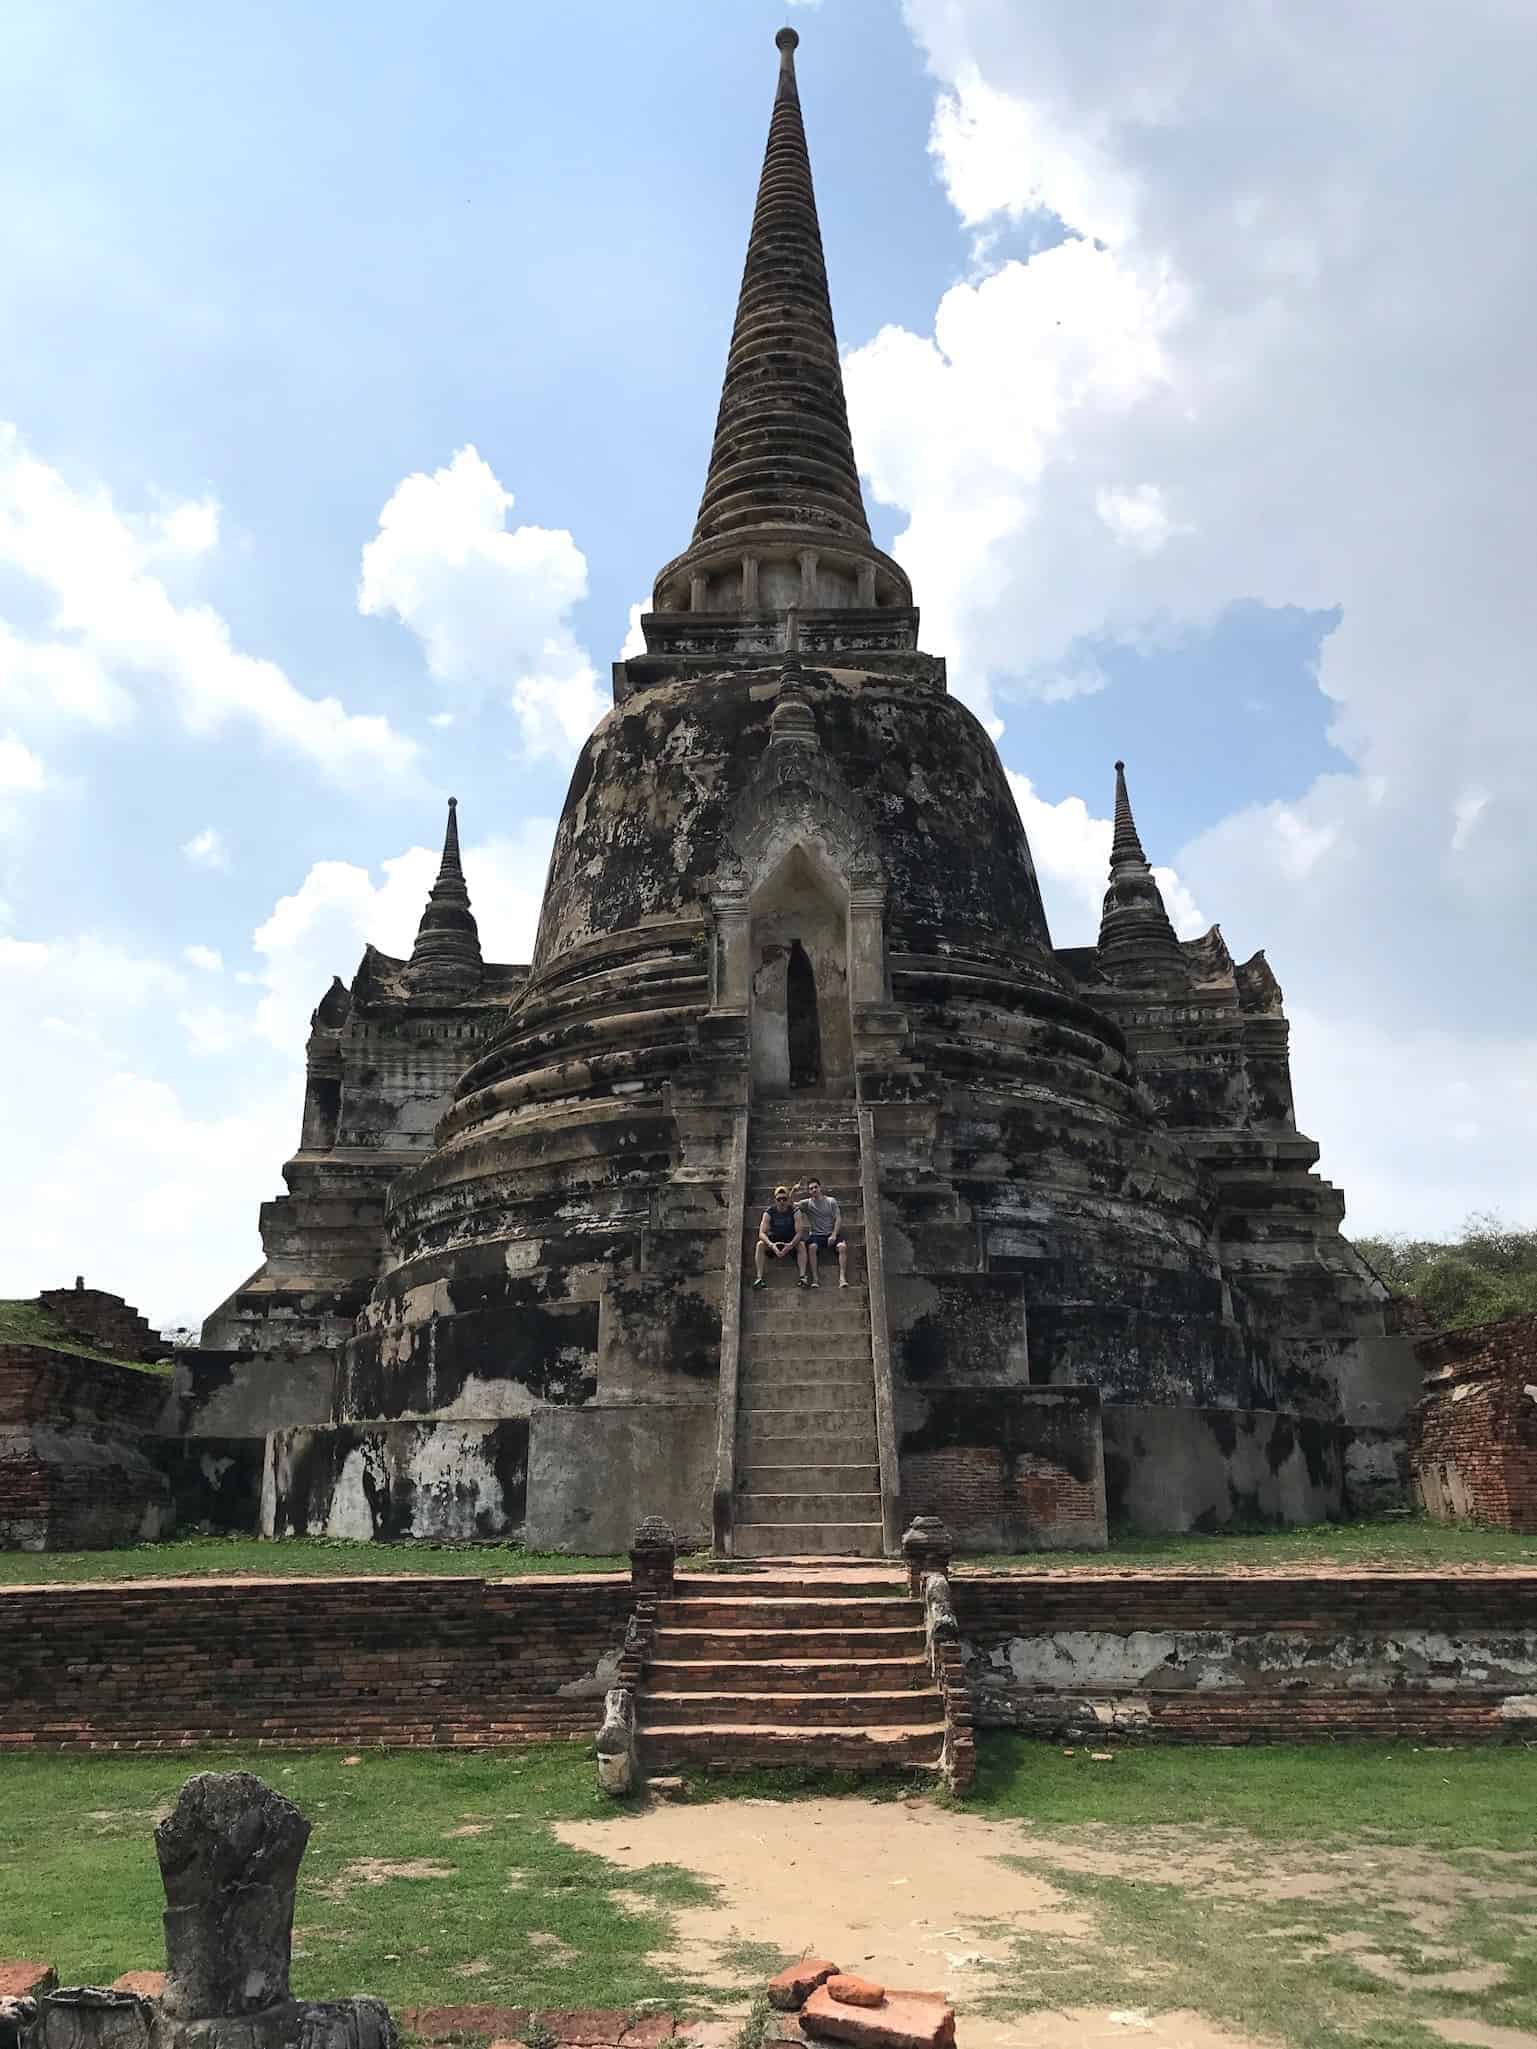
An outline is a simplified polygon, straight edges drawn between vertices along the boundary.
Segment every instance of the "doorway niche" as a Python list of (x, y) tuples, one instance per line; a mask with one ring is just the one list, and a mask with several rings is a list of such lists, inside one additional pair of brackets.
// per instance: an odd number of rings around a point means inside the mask
[(800, 845), (793, 846), (750, 899), (749, 957), (752, 963), (751, 1058), (754, 1094), (763, 1097), (810, 1093), (845, 1097), (853, 1094), (853, 1055), (848, 973), (848, 897)]

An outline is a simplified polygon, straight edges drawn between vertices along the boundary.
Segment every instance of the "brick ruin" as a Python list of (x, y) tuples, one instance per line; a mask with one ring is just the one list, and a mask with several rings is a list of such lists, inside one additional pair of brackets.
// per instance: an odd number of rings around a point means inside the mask
[[(613, 706), (581, 751), (559, 823), (531, 962), (483, 962), (450, 818), (441, 871), (409, 961), (367, 953), (350, 989), (335, 982), (314, 1013), (301, 1144), (262, 1220), (265, 1262), (211, 1317), (177, 1381), (184, 1430), (265, 1439), (264, 1531), (496, 1539), (615, 1552), (647, 1511), (731, 1555), (890, 1553), (908, 1515), (943, 1512), (967, 1546), (1102, 1545), (1108, 1516), (1158, 1530), (1321, 1518), (1403, 1497), (1404, 1421), (1419, 1379), (1408, 1341), (1388, 1330), (1384, 1291), (1339, 1231), (1344, 1205), (1294, 1118), (1282, 994), (1262, 954), (1235, 963), (1217, 930), (1182, 943), (1171, 928), (1117, 765), (1110, 877), (1096, 945), (1054, 947), (1025, 834), (995, 747), (926, 651), (907, 573), (871, 541), (849, 429), (795, 69), (796, 34), (784, 30), (765, 158), (707, 476), (691, 543), (657, 574), (641, 653), (614, 665)], [(843, 1202), (853, 1287), (809, 1296), (791, 1282), (743, 1296), (743, 1255), (774, 1181), (816, 1172)]]
[(608, 1691), (629, 1679), (636, 1689), (641, 1763), (647, 1773), (784, 1763), (938, 1772), (949, 1722), (953, 1742), (976, 1728), (1011, 1728), (1071, 1742), (1100, 1733), (1128, 1741), (1257, 1742), (1357, 1736), (1530, 1742), (1537, 1738), (1537, 1572), (1180, 1574), (1123, 1571), (1013, 1574), (964, 1565), (952, 1572), (956, 1667), (938, 1699), (923, 1610), (892, 1567), (830, 1563), (819, 1570), (776, 1562), (724, 1576), (679, 1571), (671, 1586), (647, 1592), (626, 1575), (94, 1584), (0, 1589), (0, 1751), (176, 1750), (191, 1744), (495, 1747), (544, 1740), (592, 1741)]
[(1527, 1315), (1421, 1339), (1416, 1351), (1425, 1368), (1425, 1391), (1410, 1420), (1410, 1458), (1416, 1494), (1425, 1511), (1438, 1520), (1470, 1520), (1515, 1531), (1537, 1532), (1537, 1315)]

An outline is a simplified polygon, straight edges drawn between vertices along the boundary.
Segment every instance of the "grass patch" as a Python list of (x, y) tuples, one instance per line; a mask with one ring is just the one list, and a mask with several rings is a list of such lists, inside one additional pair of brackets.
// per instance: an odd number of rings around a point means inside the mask
[(64, 1982), (106, 1983), (126, 1969), (162, 1966), (161, 1889), (151, 1833), (188, 1774), (199, 1769), (253, 1769), (296, 1802), (314, 1826), (301, 1874), (296, 1920), (294, 1990), (307, 1998), (372, 1992), (396, 2006), (490, 2001), (559, 2009), (586, 2005), (633, 2010), (649, 1999), (698, 2006), (707, 1990), (653, 1966), (649, 1957), (667, 1947), (673, 1908), (709, 1900), (710, 1888), (675, 1866), (623, 1870), (557, 1842), (551, 1822), (614, 1813), (597, 1790), (592, 1760), (576, 1746), (550, 1746), (512, 1754), (366, 1753), (351, 1767), (336, 1753), (288, 1757), (229, 1752), (150, 1758), (8, 1758), (0, 1762), (0, 1800), (7, 1818), (0, 1853), (0, 1921), (6, 1953), (53, 1960)]
[[(1018, 1829), (998, 1842), (1000, 1856), (1048, 1884), (1087, 1925), (1061, 1931), (999, 1923), (975, 1929), (997, 1966), (966, 1985), (961, 2030), (970, 2014), (1079, 2006), (1156, 2012), (1190, 2007), (1235, 2030), (1295, 2049), (1430, 2049), (1429, 2019), (1454, 2015), (1499, 2027), (1537, 2029), (1537, 1780), (1530, 1750), (1372, 1744), (1121, 1750), (1109, 1765), (1012, 1736), (982, 1738), (974, 1812)], [(296, 1800), (314, 1824), (297, 1911), (296, 1989), (312, 1997), (371, 1991), (399, 2006), (487, 2001), (543, 2007), (708, 2007), (713, 1990), (662, 1966), (680, 1908), (712, 1901), (709, 1887), (672, 1864), (625, 1870), (555, 1839), (557, 1821), (615, 1816), (577, 1747), (486, 1754), (367, 1752), (351, 1767), (336, 1753), (0, 1759), (0, 1923), (8, 1952), (52, 1960), (67, 1980), (106, 1982), (123, 1970), (161, 1962), (161, 1898), (150, 1831), (192, 1769), (252, 1767)], [(771, 1942), (750, 1938), (720, 1951), (721, 1976), (765, 1977), (785, 1959)], [(728, 1796), (786, 1790), (776, 1774), (703, 1782), (697, 1793), (726, 1797), (699, 1825), (735, 1827)]]
[(38, 1303), (26, 1300), (0, 1299), (0, 1342), (41, 1345), (76, 1356), (108, 1363), (131, 1370), (168, 1377), (174, 1372), (174, 1360), (170, 1357), (154, 1362), (131, 1360), (93, 1347), (69, 1334), (64, 1324)]
[(1159, 2011), (1188, 2006), (1237, 2030), (1300, 2049), (1390, 2049), (1443, 2042), (1427, 2025), (1431, 2017), (1475, 2018), (1492, 2027), (1537, 2029), (1537, 1783), (1528, 1749), (1419, 1749), (1406, 1744), (1121, 1750), (1112, 1765), (997, 1735), (980, 1743), (977, 1810), (1028, 1825), (1016, 1863), (1094, 1917), (1093, 1942), (1017, 1938), (1007, 1927), (992, 1930), (1002, 1962), (981, 2004), (993, 2012), (1080, 2005)]
[(1158, 1535), (1119, 1534), (1104, 1552), (1073, 1551), (1030, 1554), (987, 1554), (961, 1559), (958, 1571), (1005, 1568), (1027, 1573), (1072, 1569), (1166, 1569), (1219, 1573), (1242, 1567), (1298, 1571), (1319, 1567), (1374, 1567), (1416, 1571), (1471, 1566), (1522, 1566), (1537, 1569), (1537, 1536), (1465, 1524), (1441, 1524), (1422, 1517), (1396, 1517), (1260, 1531)]
[(104, 1550), (50, 1553), (0, 1553), (0, 1586), (206, 1576), (341, 1577), (392, 1575), (499, 1578), (531, 1574), (629, 1571), (628, 1558), (532, 1552), (498, 1544), (456, 1546), (301, 1538), (267, 1539), (195, 1535)]
[(1237, 1829), (1267, 1843), (1360, 1839), (1449, 1850), (1531, 1851), (1537, 1831), (1537, 1759), (1526, 1745), (1443, 1748), (1369, 1742), (1241, 1747), (1149, 1746), (1118, 1749), (1113, 1764), (1094, 1763), (1088, 1749), (1075, 1747), (1073, 1756), (1024, 1738), (994, 1732), (979, 1740), (977, 1786), (966, 1804), (968, 1810), (1045, 1829), (1090, 1826), (1136, 1831), (1171, 1824)]

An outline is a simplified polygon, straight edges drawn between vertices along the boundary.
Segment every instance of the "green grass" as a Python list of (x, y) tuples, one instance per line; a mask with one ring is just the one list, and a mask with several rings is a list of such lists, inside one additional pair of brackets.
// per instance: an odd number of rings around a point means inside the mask
[[(1429, 2017), (1451, 2014), (1499, 2027), (1537, 2029), (1537, 1761), (1530, 1750), (1354, 1744), (1238, 1749), (1122, 1749), (1109, 1764), (1008, 1736), (986, 1736), (971, 1810), (1018, 1833), (997, 1848), (1087, 1919), (1080, 1932), (973, 1923), (998, 1967), (962, 2000), (961, 2039), (969, 2014), (1083, 2006), (1160, 2012), (1183, 2008), (1292, 2049), (1430, 2049)], [(0, 1758), (0, 1948), (53, 1961), (67, 1981), (99, 1982), (163, 1959), (152, 1825), (192, 1769), (254, 1768), (294, 1799), (314, 1823), (297, 1909), (296, 1990), (314, 1997), (373, 1991), (398, 2007), (487, 2001), (541, 2007), (707, 2006), (729, 1989), (692, 1982), (665, 1964), (676, 1908), (710, 1902), (709, 1887), (672, 1865), (623, 1870), (555, 1839), (554, 1822), (615, 1815), (595, 1787), (592, 1759), (574, 1746), (488, 1754), (364, 1752), (353, 1766), (340, 1753)], [(700, 1825), (763, 1828), (761, 1816), (734, 1818), (731, 1801), (763, 1780), (697, 1783)], [(743, 1918), (738, 1942), (720, 1951), (720, 1977), (768, 1971), (781, 1957)], [(1446, 1967), (1491, 1966), (1499, 1982), (1459, 1993), (1438, 1982)]]
[(1440, 1524), (1421, 1517), (1406, 1516), (1262, 1531), (1166, 1535), (1117, 1534), (1105, 1552), (1070, 1551), (1029, 1554), (988, 1554), (961, 1558), (959, 1570), (1006, 1568), (1030, 1573), (1068, 1569), (1169, 1569), (1222, 1572), (1241, 1566), (1282, 1570), (1315, 1567), (1376, 1567), (1415, 1571), (1482, 1565), (1537, 1567), (1537, 1536), (1466, 1524)]
[[(1407, 1517), (1253, 1533), (1120, 1537), (1104, 1552), (993, 1554), (961, 1558), (958, 1571), (1161, 1570), (1221, 1572), (1237, 1567), (1287, 1569), (1371, 1567), (1429, 1571), (1467, 1566), (1537, 1567), (1537, 1536)], [(522, 1574), (628, 1570), (627, 1558), (529, 1552), (496, 1545), (388, 1544), (310, 1538), (267, 1542), (251, 1537), (192, 1536), (110, 1550), (47, 1554), (0, 1553), (0, 1585), (237, 1574), (303, 1577), (339, 1577), (384, 1574), (503, 1577)], [(701, 1557), (681, 1561), (688, 1571), (746, 1572), (740, 1564)]]
[(75, 1356), (106, 1362), (132, 1370), (167, 1376), (174, 1372), (174, 1360), (169, 1357), (153, 1362), (130, 1361), (70, 1337), (64, 1325), (34, 1301), (0, 1299), (0, 1342), (44, 1345)]
[[(1529, 1748), (1461, 1749), (1374, 1744), (1118, 1751), (1113, 1763), (997, 1735), (981, 1743), (975, 1810), (1029, 1829), (1014, 1864), (1049, 1883), (1094, 1920), (1092, 1944), (991, 1929), (1002, 1964), (983, 2003), (992, 2012), (1081, 2005), (1160, 2011), (1187, 2006), (1228, 2027), (1299, 2049), (1390, 2049), (1441, 2042), (1425, 2025), (1432, 2016), (1474, 2018), (1492, 2027), (1537, 2029), (1537, 1763)], [(1488, 1966), (1498, 1982), (1454, 1991), (1443, 1974)]]
[[(648, 1999), (699, 2005), (703, 1990), (649, 1960), (667, 1946), (670, 1908), (710, 1898), (708, 1887), (673, 1866), (624, 1871), (554, 1838), (551, 1821), (613, 1814), (613, 1803), (598, 1793), (592, 1759), (574, 1745), (492, 1754), (366, 1752), (350, 1767), (339, 1752), (291, 1757), (229, 1753), (152, 1757), (0, 1759), (0, 1924), (4, 1953), (52, 1960), (64, 1982), (108, 1983), (125, 1969), (163, 1966), (162, 1899), (152, 1829), (188, 1774), (199, 1769), (253, 1769), (296, 1802), (313, 1823), (296, 1912), (294, 1986), (302, 1997), (375, 1993), (395, 2006), (485, 2002), (634, 2009)], [(414, 1868), (420, 1875), (382, 1873), (380, 1865)]]
[(44, 1553), (0, 1552), (0, 1586), (244, 1574), (301, 1578), (397, 1575), (501, 1578), (536, 1573), (606, 1572), (629, 1569), (628, 1558), (529, 1552), (501, 1545), (436, 1546), (301, 1538), (266, 1541), (253, 1537), (190, 1536), (99, 1551)]

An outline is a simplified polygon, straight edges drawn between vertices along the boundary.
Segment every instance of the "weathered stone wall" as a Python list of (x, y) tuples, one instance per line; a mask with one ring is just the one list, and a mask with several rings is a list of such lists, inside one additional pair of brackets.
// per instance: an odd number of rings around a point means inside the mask
[(179, 1436), (262, 1439), (279, 1428), (329, 1422), (333, 1413), (338, 1366), (336, 1353), (320, 1350), (291, 1355), (268, 1351), (257, 1354), (199, 1348), (178, 1353), (161, 1428)]
[(1105, 1548), (1106, 1506), (1098, 1389), (937, 1389), (927, 1396), (905, 1388), (898, 1401), (903, 1523), (918, 1514), (940, 1516), (961, 1548), (980, 1552)]
[(573, 1577), (518, 1580), (388, 1579), (0, 1588), (0, 1748), (174, 1748), (190, 1742), (258, 1742), (266, 1745), (491, 1744), (592, 1735), (618, 1659), (632, 1598), (629, 1577)]
[(535, 1550), (556, 1550), (603, 1556), (626, 1551), (635, 1529), (647, 1515), (658, 1515), (671, 1525), (682, 1548), (707, 1547), (711, 1540), (711, 1498), (715, 1474), (716, 1410), (714, 1405), (651, 1404), (535, 1409), (529, 1420), (527, 1545)]
[(269, 1438), (261, 1491), (261, 1532), (268, 1537), (303, 1535), (359, 1540), (391, 1540), (427, 1534), (444, 1543), (501, 1540), (520, 1534), (526, 1508), (529, 1425), (524, 1417), (504, 1420), (359, 1424), (274, 1431)]
[(0, 1548), (38, 1550), (90, 1548), (161, 1537), (174, 1527), (175, 1513), (170, 1484), (147, 1447), (164, 1402), (165, 1381), (153, 1374), (32, 1345), (0, 1344)]
[(1348, 1735), (1531, 1740), (1537, 1733), (1537, 1573), (1481, 1577), (1448, 1575), (1003, 1577), (961, 1571), (951, 1579), (978, 1724), (1076, 1741), (1100, 1736), (1229, 1742)]
[(1418, 1495), (1428, 1513), (1441, 1520), (1469, 1519), (1514, 1530), (1537, 1531), (1537, 1316), (1523, 1316), (1421, 1340), (1416, 1351), (1426, 1370), (1425, 1393), (1410, 1423), (1410, 1459)]
[(1107, 1507), (1111, 1525), (1146, 1531), (1215, 1530), (1229, 1525), (1308, 1523), (1341, 1518), (1346, 1508), (1345, 1459), (1349, 1433), (1341, 1425), (1275, 1411), (1106, 1404), (1103, 1415)]

